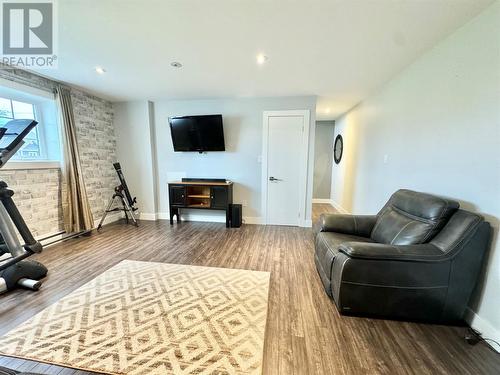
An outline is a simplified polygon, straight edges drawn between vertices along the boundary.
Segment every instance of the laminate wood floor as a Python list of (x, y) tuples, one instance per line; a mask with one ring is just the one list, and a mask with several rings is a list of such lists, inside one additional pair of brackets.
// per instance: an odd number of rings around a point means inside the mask
[(318, 204), (313, 204), (312, 217), (312, 221), (315, 222), (319, 219), (320, 215), (324, 213), (333, 213), (337, 212), (330, 204), (316, 203)]
[[(313, 374), (500, 374), (500, 357), (483, 343), (471, 347), (462, 340), (465, 328), (341, 316), (323, 290), (313, 262), (313, 241), (310, 228), (246, 225), (239, 229), (226, 229), (223, 223), (186, 223), (169, 225), (167, 221), (153, 222), (142, 222), (139, 228), (116, 223), (104, 227), (102, 232), (51, 247), (36, 257), (49, 268), (50, 272), (42, 289), (38, 292), (19, 290), (0, 296), (0, 336), (120, 261), (125, 259), (271, 271), (271, 281), (269, 309), (264, 358), (264, 374), (308, 375)], [(0, 365), (19, 370), (62, 375), (89, 374), (86, 372), (0, 356)], [(314, 213), (333, 211), (328, 205), (315, 205)]]

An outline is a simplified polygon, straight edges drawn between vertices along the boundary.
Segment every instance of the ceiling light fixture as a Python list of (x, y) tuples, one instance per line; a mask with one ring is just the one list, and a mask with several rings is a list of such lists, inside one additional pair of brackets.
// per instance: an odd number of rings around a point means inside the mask
[(106, 73), (106, 70), (103, 68), (99, 66), (95, 67), (95, 70), (97, 73), (102, 75), (102, 74)]
[(325, 111), (326, 114), (328, 114), (332, 111), (331, 110), (330, 108), (326, 108)]
[(181, 68), (182, 66), (182, 64), (178, 62), (174, 61), (175, 62), (171, 62), (170, 65), (175, 68)]
[(262, 65), (266, 62), (268, 61), (268, 56), (265, 55), (261, 53), (262, 54), (258, 54), (256, 57), (257, 64)]

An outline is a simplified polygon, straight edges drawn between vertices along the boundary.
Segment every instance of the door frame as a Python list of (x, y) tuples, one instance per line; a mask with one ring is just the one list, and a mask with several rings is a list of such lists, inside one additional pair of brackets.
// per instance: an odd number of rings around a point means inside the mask
[(299, 207), (299, 216), (296, 224), (301, 227), (306, 227), (308, 223), (306, 219), (306, 209), (308, 178), (308, 162), (310, 131), (310, 110), (280, 110), (278, 111), (263, 111), (263, 118), (262, 168), (261, 179), (262, 196), (261, 200), (262, 218), (264, 226), (268, 224), (268, 180), (269, 176), (268, 169), (269, 119), (270, 117), (302, 116), (304, 119), (303, 133), (300, 154), (300, 175), (299, 194), (300, 198)]

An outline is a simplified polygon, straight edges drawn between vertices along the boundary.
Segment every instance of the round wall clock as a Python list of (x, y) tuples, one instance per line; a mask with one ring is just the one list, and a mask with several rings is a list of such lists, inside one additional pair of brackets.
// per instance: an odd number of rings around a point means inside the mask
[(336, 138), (334, 144), (334, 160), (336, 164), (339, 164), (341, 160), (343, 152), (343, 139), (341, 135), (339, 133)]

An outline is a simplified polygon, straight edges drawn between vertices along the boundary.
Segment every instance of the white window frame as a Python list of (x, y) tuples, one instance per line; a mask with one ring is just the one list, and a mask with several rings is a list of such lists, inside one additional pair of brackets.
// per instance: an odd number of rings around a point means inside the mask
[(21, 159), (15, 158), (15, 154), (11, 160), (16, 161), (26, 161), (47, 160), (47, 154), (44, 146), (45, 144), (45, 132), (43, 126), (43, 117), (42, 112), (39, 107), (39, 104), (34, 102), (27, 99), (20, 100), (17, 98), (13, 98), (8, 95), (0, 94), (0, 98), (10, 101), (11, 112), (12, 118), (8, 117), (0, 117), (3, 119), (8, 119), (12, 120), (16, 119), (14, 112), (14, 102), (26, 104), (31, 105), (35, 121), (42, 124), (42, 126), (36, 128), (37, 139), (38, 143), (40, 157), (36, 159)]
[[(11, 159), (1, 170), (15, 170), (38, 169), (61, 169), (61, 161), (57, 160), (29, 160)], [(39, 129), (38, 134), (40, 142), (40, 150), (43, 157), (47, 158), (48, 153), (46, 149), (47, 145), (45, 130), (43, 127), (43, 114), (40, 108), (40, 102), (37, 103), (36, 100), (23, 99), (22, 95), (18, 97), (7, 96), (0, 94), (1, 96), (11, 100), (24, 102), (34, 105), (36, 118), (42, 125)], [(0, 86), (9, 89), (17, 91), (22, 94), (26, 94), (26, 96), (34, 96), (46, 99), (54, 100), (54, 96), (52, 93), (15, 82), (0, 78)]]

